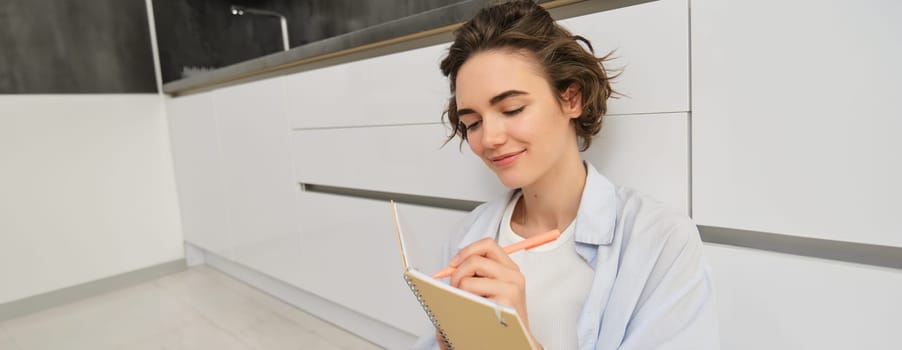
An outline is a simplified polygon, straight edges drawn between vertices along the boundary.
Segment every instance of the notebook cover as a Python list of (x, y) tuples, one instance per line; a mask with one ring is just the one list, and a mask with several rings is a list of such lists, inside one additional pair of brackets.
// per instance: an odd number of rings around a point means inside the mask
[(435, 321), (448, 338), (454, 350), (487, 349), (533, 349), (532, 343), (527, 331), (513, 307), (501, 305), (482, 297), (454, 287), (433, 278), (413, 268), (409, 264), (403, 232), (400, 226), (396, 203), (392, 201), (391, 206), (404, 275), (421, 299), (425, 311), (432, 313)]
[(454, 349), (532, 349), (532, 345), (523, 324), (513, 308), (497, 304), (490, 300), (447, 285), (415, 270), (408, 270), (405, 274), (417, 290), (425, 304), (433, 314), (438, 324), (448, 337)]

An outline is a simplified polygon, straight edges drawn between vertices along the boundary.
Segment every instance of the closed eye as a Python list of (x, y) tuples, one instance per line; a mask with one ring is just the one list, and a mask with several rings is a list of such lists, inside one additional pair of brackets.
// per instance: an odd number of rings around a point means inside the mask
[(524, 110), (525, 108), (525, 106), (523, 106), (516, 109), (507, 111), (504, 111), (503, 114), (507, 116), (514, 116), (518, 114)]

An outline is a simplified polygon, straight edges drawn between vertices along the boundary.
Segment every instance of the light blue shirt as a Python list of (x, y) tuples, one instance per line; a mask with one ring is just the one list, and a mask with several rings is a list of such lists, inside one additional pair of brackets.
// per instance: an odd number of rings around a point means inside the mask
[[(719, 333), (710, 268), (702, 253), (702, 244), (696, 227), (689, 218), (648, 197), (629, 189), (615, 186), (586, 161), (587, 177), (575, 222), (576, 251), (594, 270), (594, 278), (575, 330), (580, 349), (719, 349)], [(467, 216), (460, 231), (451, 237), (443, 258), (444, 265), (460, 249), (478, 240), (496, 235), (507, 203), (513, 195), (513, 190), (507, 196), (482, 204)], [(422, 336), (415, 349), (439, 349), (434, 333)]]

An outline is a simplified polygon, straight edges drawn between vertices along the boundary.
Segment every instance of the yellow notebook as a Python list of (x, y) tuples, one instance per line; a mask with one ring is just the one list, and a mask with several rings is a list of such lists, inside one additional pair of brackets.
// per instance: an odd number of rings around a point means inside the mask
[(533, 345), (521, 320), (513, 308), (451, 286), (433, 278), (409, 265), (402, 231), (399, 222), (396, 203), (391, 202), (392, 210), (404, 273), (404, 278), (428, 317), (440, 334), (449, 349), (467, 350), (474, 349), (533, 349)]

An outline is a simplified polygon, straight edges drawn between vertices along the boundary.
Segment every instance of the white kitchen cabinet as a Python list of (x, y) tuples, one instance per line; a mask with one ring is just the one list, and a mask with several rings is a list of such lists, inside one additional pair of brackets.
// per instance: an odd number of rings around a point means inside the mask
[(224, 187), (216, 117), (214, 113), (212, 93), (202, 93), (183, 97), (166, 99), (166, 105), (170, 139), (172, 149), (184, 240), (222, 256), (230, 256), (232, 251), (231, 230), (227, 218), (226, 195)]
[[(458, 151), (456, 140), (440, 149), (444, 127), (438, 124), (422, 125), (296, 131), (292, 137), (293, 156), (298, 167), (297, 181), (302, 183), (476, 201), (487, 201), (506, 191), (491, 171), (465, 145)], [(688, 213), (688, 119), (685, 113), (655, 115), (615, 116), (607, 118), (603, 130), (584, 157), (615, 183), (635, 188), (667, 203), (681, 212)]]
[(283, 80), (279, 79), (270, 79), (221, 89), (213, 92), (213, 102), (216, 113), (222, 159), (223, 197), (227, 211), (226, 220), (231, 229), (233, 249), (228, 258), (278, 278), (286, 277), (297, 258), (297, 250), (301, 246), (298, 222), (294, 216), (295, 196), (299, 188), (292, 178), (291, 159), (288, 146), (289, 133), (284, 106)]
[[(435, 123), (440, 121), (450, 95), (448, 80), (439, 71), (439, 63), (445, 57), (450, 42), (294, 74), (286, 77), (287, 108), (292, 128), (301, 129), (361, 126)], [(590, 40), (599, 56), (616, 49), (615, 59), (608, 66), (612, 73), (622, 67), (624, 73), (615, 82), (614, 88), (625, 95), (610, 102), (609, 114), (629, 114), (689, 111), (689, 72), (688, 7), (687, 0), (661, 0), (634, 6), (561, 20), (561, 24)]]
[(297, 129), (335, 127), (431, 123), (440, 121), (449, 96), (447, 80), (440, 73), (439, 64), (448, 44), (444, 44), (410, 50), (299, 73), (285, 77), (286, 85), (286, 104), (292, 127)]
[(446, 130), (442, 124), (428, 124), (361, 128), (323, 129), (297, 131), (292, 134), (292, 155), (297, 165), (296, 180), (301, 183), (342, 187), (476, 201), (486, 201), (506, 191), (491, 171), (474, 155), (467, 145), (459, 149), (457, 140), (442, 147)]
[(771, 349), (895, 349), (902, 341), (902, 335), (898, 331), (898, 325), (902, 323), (902, 305), (897, 301), (902, 291), (902, 271), (891, 269), (712, 244), (706, 244), (705, 253), (712, 266), (719, 318), (722, 348), (736, 350)]
[[(388, 201), (357, 198), (304, 191), (299, 198), (297, 215), (303, 223), (303, 243), (297, 254), (301, 260), (294, 268), (296, 276), (292, 279), (297, 286), (355, 311), (413, 334), (422, 334), (430, 329), (431, 325), (403, 279), (403, 270)], [(432, 273), (441, 269), (442, 240), (458, 228), (466, 212), (403, 204), (398, 205), (404, 232), (412, 245), (407, 248), (420, 255), (412, 263), (423, 272)]]
[(618, 116), (609, 116), (604, 120), (602, 130), (582, 157), (590, 162), (613, 183), (635, 189), (665, 203), (682, 214), (689, 215), (689, 148), (688, 115), (683, 113)]
[(902, 33), (902, 3), (891, 1), (862, 1), (858, 2), (701, 0), (692, 1), (692, 103), (693, 215), (699, 224), (898, 247), (902, 246), (902, 220), (898, 219), (902, 194), (902, 139), (896, 135), (902, 130), (902, 107), (896, 95), (902, 90), (902, 41), (897, 33)]
[(613, 60), (605, 66), (612, 71), (622, 68), (622, 75), (614, 81), (614, 89), (625, 95), (620, 98), (609, 100), (609, 115), (660, 113), (665, 112), (685, 112), (689, 110), (689, 6), (687, 0), (659, 0), (623, 8), (561, 20), (561, 24), (572, 32), (590, 40), (598, 56), (614, 51)]

